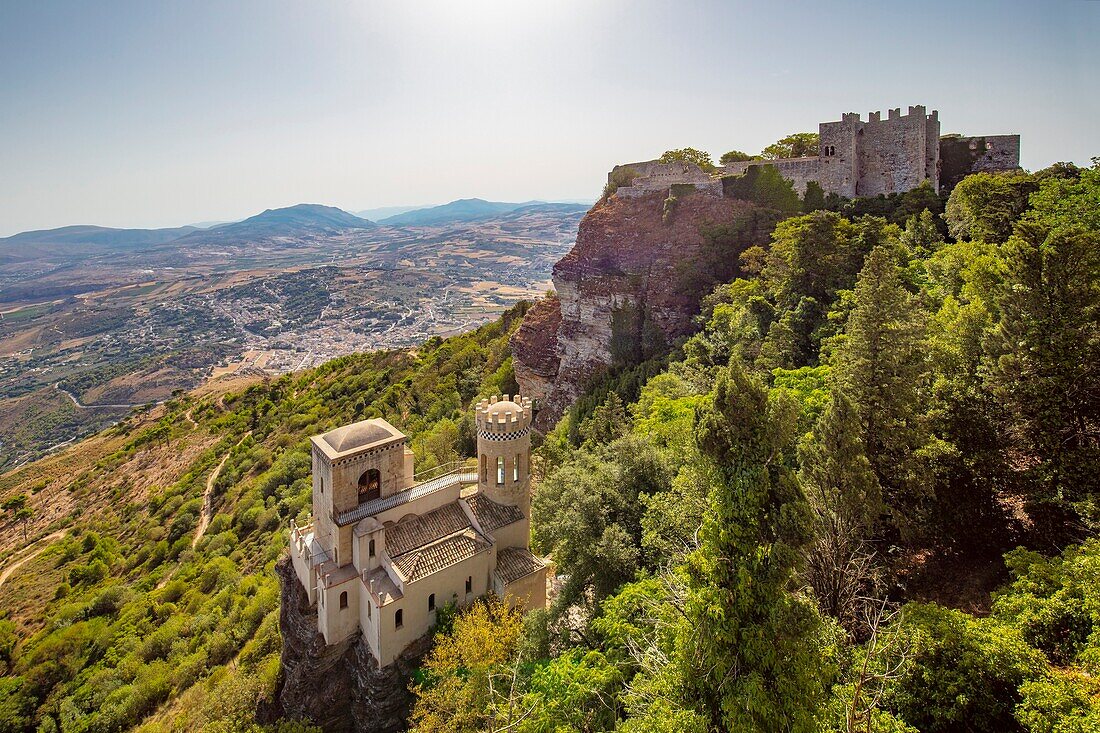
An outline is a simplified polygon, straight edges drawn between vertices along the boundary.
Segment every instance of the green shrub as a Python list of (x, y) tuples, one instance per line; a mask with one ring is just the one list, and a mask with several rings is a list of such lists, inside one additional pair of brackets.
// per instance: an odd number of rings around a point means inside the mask
[(932, 605), (911, 605), (905, 617), (905, 633), (913, 648), (903, 674), (887, 693), (887, 707), (924, 733), (959, 731), (999, 733), (1021, 729), (1013, 714), (1021, 698), (1019, 690), (1023, 683), (1040, 678), (1047, 665), (1042, 654), (1028, 646), (1018, 631), (993, 619), (976, 618), (961, 612)]

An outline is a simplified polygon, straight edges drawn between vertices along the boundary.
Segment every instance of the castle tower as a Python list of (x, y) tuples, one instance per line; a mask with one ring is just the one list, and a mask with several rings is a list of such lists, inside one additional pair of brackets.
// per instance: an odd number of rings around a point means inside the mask
[(498, 503), (518, 507), (527, 519), (530, 515), (530, 436), (532, 417), (532, 404), (530, 399), (516, 395), (514, 402), (505, 395), (480, 401), (476, 409), (477, 448), (479, 469), (478, 488), (480, 493)]

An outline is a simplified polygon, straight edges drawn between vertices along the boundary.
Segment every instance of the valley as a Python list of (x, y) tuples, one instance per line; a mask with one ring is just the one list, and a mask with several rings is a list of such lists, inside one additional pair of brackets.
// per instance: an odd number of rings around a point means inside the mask
[(170, 230), (183, 235), (165, 242), (163, 234), (145, 234), (140, 242), (119, 234), (78, 234), (28, 233), (0, 241), (0, 457), (0, 468), (11, 468), (116, 422), (134, 407), (155, 404), (205, 381), (238, 374), (275, 375), (311, 367), (347, 353), (415, 345), (432, 336), (460, 333), (489, 320), (520, 299), (538, 297), (550, 287), (550, 268), (573, 244), (583, 205), (533, 204), (510, 210), (463, 211), (463, 218), (429, 217), (431, 224), (380, 226), (327, 207), (290, 207), (210, 230)]

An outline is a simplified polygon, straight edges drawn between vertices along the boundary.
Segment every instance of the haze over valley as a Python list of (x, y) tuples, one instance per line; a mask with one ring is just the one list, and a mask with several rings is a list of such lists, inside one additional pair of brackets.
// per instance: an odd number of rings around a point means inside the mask
[(538, 297), (549, 288), (550, 267), (571, 247), (586, 204), (541, 202), (507, 203), (467, 199), (417, 210), (381, 210), (378, 224), (333, 207), (307, 204), (267, 211), (242, 221), (201, 228), (126, 230), (81, 226), (18, 234), (0, 242), (0, 466), (14, 466), (120, 419), (134, 407), (160, 401), (209, 379), (227, 379), (239, 375), (278, 374), (313, 366), (351, 352), (415, 345), (430, 336), (455, 334), (489, 320), (520, 299)]

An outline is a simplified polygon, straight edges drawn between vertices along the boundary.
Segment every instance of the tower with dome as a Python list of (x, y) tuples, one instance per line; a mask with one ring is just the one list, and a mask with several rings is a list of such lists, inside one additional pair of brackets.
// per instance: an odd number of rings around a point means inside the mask
[(312, 437), (313, 519), (306, 527), (291, 523), (290, 552), (294, 570), (317, 614), (318, 630), (328, 645), (336, 645), (361, 632), (379, 666), (385, 667), (397, 659), (405, 648), (431, 630), (439, 610), (449, 603), (461, 608), (490, 592), (525, 611), (546, 606), (546, 566), (530, 552), (530, 439), (532, 408), (530, 399), (505, 395), (481, 401), (476, 407), (477, 465), (445, 466), (427, 476), (416, 475), (407, 437), (383, 419), (369, 419)]

